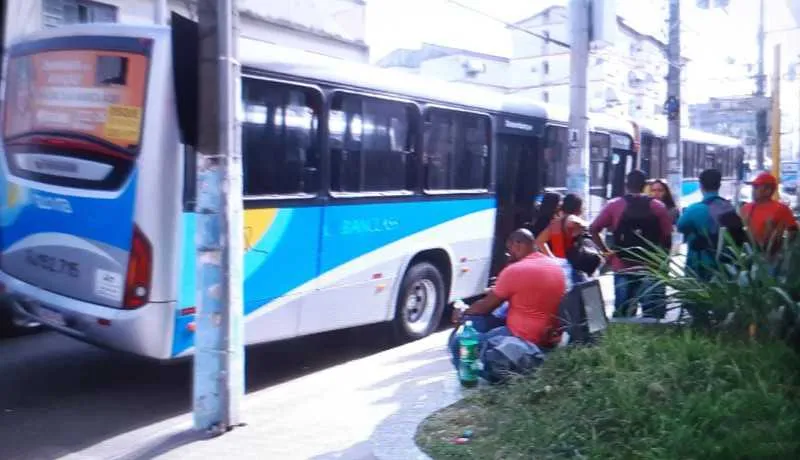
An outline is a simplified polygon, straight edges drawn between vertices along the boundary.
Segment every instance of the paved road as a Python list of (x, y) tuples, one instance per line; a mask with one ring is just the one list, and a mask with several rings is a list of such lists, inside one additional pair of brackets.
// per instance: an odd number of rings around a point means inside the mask
[[(167, 365), (102, 350), (50, 332), (0, 341), (0, 460), (28, 460), (51, 459), (86, 448), (110, 437), (170, 418), (190, 410), (191, 402), (191, 363), (187, 361)], [(294, 341), (251, 348), (247, 354), (247, 392), (253, 392), (337, 364), (391, 348), (383, 328), (371, 327), (353, 331), (330, 334)]]
[[(51, 459), (82, 450), (108, 439), (179, 415), (191, 410), (191, 363), (163, 364), (99, 349), (51, 332), (0, 341), (0, 460), (28, 460)], [(306, 338), (299, 340), (249, 348), (247, 355), (247, 391), (251, 393), (337, 364), (373, 354), (391, 348), (385, 328), (378, 326)], [(602, 279), (607, 302), (612, 291), (609, 276)]]

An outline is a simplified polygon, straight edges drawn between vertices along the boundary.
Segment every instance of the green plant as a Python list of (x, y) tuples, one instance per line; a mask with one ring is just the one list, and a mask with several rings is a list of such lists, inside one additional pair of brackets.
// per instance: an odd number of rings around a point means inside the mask
[[(800, 428), (800, 357), (781, 343), (762, 343), (697, 333), (692, 330), (657, 329), (617, 324), (610, 327), (605, 338), (596, 347), (569, 347), (553, 352), (535, 375), (517, 378), (508, 386), (481, 391), (460, 404), (432, 416), (419, 428), (417, 442), (433, 459), (560, 459), (564, 458), (617, 459), (715, 459), (800, 458), (800, 440), (795, 436)], [(474, 439), (467, 445), (454, 445), (450, 442), (466, 428), (475, 431)]]
[(735, 246), (729, 236), (725, 234), (723, 248), (724, 259), (709, 257), (698, 264), (683, 264), (660, 247), (654, 245), (629, 251), (625, 258), (638, 260), (643, 265), (633, 272), (652, 281), (651, 288), (641, 293), (640, 298), (649, 295), (655, 286), (666, 286), (668, 308), (678, 308), (688, 312), (695, 327), (744, 334), (761, 338), (784, 340), (796, 344), (800, 331), (798, 327), (798, 316), (800, 309), (800, 239), (786, 242), (778, 253), (774, 254), (770, 249), (752, 249), (756, 246), (751, 242), (740, 248)]

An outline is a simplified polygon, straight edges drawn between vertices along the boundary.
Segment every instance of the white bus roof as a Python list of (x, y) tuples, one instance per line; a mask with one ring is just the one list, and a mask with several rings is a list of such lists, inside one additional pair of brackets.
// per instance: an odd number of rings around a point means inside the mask
[[(240, 61), (244, 69), (302, 78), (310, 80), (416, 98), (432, 102), (479, 109), (491, 112), (500, 112), (558, 122), (567, 124), (569, 116), (569, 107), (539, 102), (523, 96), (502, 94), (463, 83), (447, 82), (391, 69), (380, 68), (366, 64), (352, 62), (242, 37), (239, 42)], [(107, 23), (68, 25), (39, 31), (17, 39), (11, 44), (42, 39), (82, 35), (141, 36), (156, 38), (169, 36), (171, 30), (166, 26)], [(597, 113), (589, 113), (590, 129), (614, 131), (634, 135), (632, 120)], [(684, 139), (715, 144), (737, 146), (740, 142), (735, 139), (685, 128), (681, 130)], [(666, 136), (666, 123), (645, 123), (641, 124), (642, 128), (662, 137)]]
[[(719, 145), (729, 147), (736, 147), (742, 145), (738, 139), (732, 137), (724, 136), (706, 132), (691, 128), (681, 127), (681, 140), (707, 144)], [(658, 137), (667, 138), (667, 121), (661, 121), (657, 122), (653, 121), (647, 121), (640, 123), (642, 132), (648, 132)]]
[(546, 115), (545, 111), (539, 104), (517, 97), (512, 97), (463, 83), (453, 83), (411, 74), (401, 71), (376, 67), (367, 64), (350, 62), (295, 49), (288, 48), (247, 38), (240, 38), (240, 62), (244, 68), (317, 81), (397, 95), (417, 98), (429, 101), (476, 108), (493, 112), (503, 112), (544, 119)]

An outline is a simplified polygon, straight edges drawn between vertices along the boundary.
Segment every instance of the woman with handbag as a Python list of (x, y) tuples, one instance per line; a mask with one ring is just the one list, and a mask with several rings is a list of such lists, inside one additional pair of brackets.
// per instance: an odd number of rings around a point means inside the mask
[(551, 216), (550, 224), (536, 235), (536, 243), (541, 251), (553, 257), (567, 260), (572, 265), (571, 280), (573, 284), (580, 283), (586, 280), (587, 274), (583, 267), (575, 265), (576, 259), (581, 256), (580, 252), (582, 248), (576, 248), (576, 242), (585, 235), (589, 224), (582, 219), (583, 209), (583, 201), (578, 195), (571, 193), (565, 196), (560, 207), (560, 211)]

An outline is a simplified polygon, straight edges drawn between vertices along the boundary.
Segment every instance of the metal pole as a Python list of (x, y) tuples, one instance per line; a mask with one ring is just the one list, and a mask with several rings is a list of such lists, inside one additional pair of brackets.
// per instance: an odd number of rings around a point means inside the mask
[(197, 330), (195, 343), (193, 404), (195, 429), (223, 433), (240, 423), (239, 404), (244, 391), (244, 372), (242, 279), (243, 249), (242, 182), (239, 108), (241, 91), (240, 67), (238, 61), (238, 12), (235, 8), (235, 0), (203, 0), (199, 2), (200, 52), (200, 128), (196, 217), (197, 221)]
[[(777, 179), (780, 185), (781, 147), (781, 120), (780, 97), (781, 63), (781, 45), (777, 44), (774, 48), (774, 66), (772, 78), (772, 89), (771, 94), (772, 100), (771, 141), (772, 173)], [(775, 190), (775, 197), (779, 199), (779, 188)]]
[(669, 7), (668, 77), (668, 107), (671, 103), (672, 109), (669, 114), (667, 147), (668, 181), (675, 200), (680, 209), (682, 190), (682, 178), (683, 174), (681, 140), (681, 55), (680, 32), (680, 0), (670, 0)]
[(160, 25), (166, 25), (167, 23), (168, 9), (167, 0), (156, 0), (155, 4), (154, 19), (155, 24)]
[[(568, 191), (579, 195), (586, 204), (590, 203), (588, 177), (589, 162), (588, 147), (588, 94), (587, 90), (588, 80), (589, 46), (589, 0), (570, 0), (568, 13), (571, 25), (570, 60), (570, 99), (569, 132), (568, 136), (569, 146), (567, 169), (567, 187)], [(592, 210), (587, 208), (587, 214), (591, 215)]]
[[(757, 39), (758, 43), (758, 73), (756, 77), (756, 81), (757, 87), (756, 94), (760, 99), (765, 96), (764, 52), (765, 41), (764, 18), (765, 9), (764, 0), (760, 0), (759, 7), (759, 18), (758, 35)], [(767, 112), (765, 108), (759, 108), (756, 117), (756, 126), (757, 134), (756, 153), (757, 169), (761, 172), (764, 168), (765, 147), (767, 142), (766, 122), (767, 118)]]

